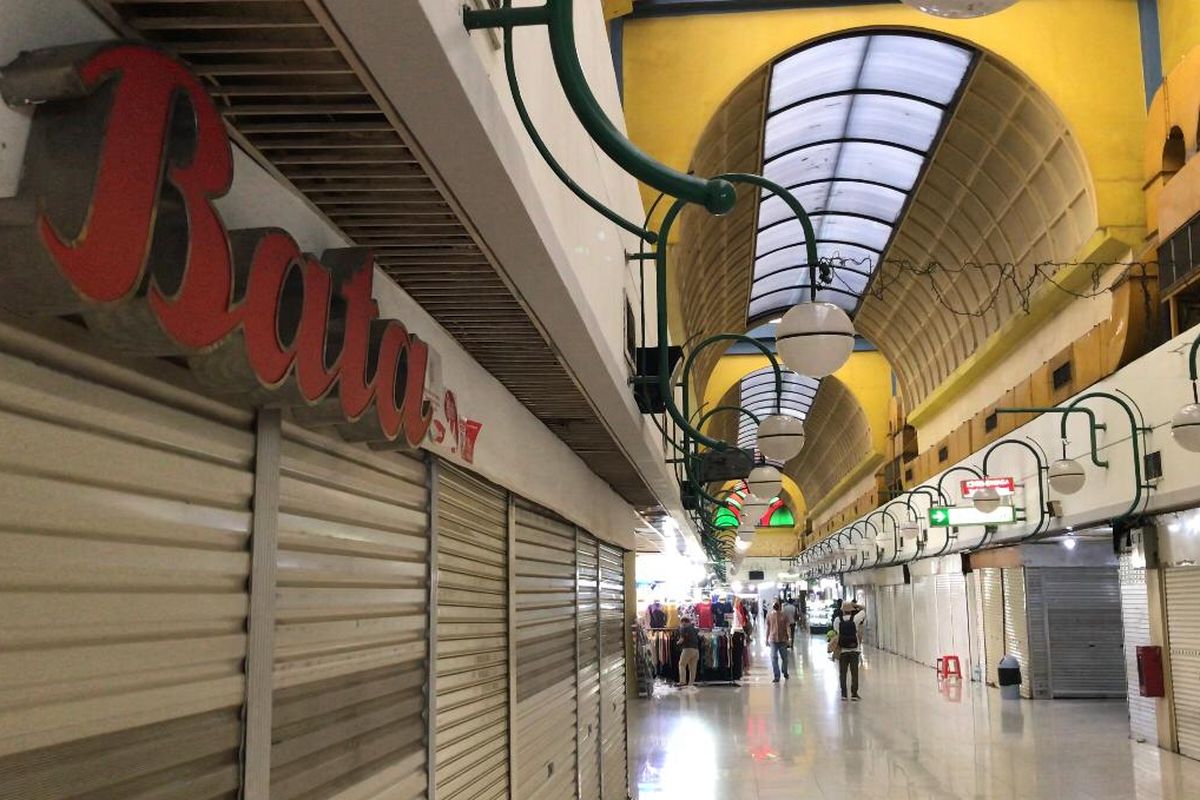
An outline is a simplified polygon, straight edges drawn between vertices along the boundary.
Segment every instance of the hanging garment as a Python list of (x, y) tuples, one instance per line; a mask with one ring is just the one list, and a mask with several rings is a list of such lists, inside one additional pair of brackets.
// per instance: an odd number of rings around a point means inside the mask
[(713, 626), (713, 616), (710, 602), (702, 602), (696, 604), (695, 608), (697, 621), (697, 626), (702, 629), (710, 630)]
[(678, 612), (678, 606), (674, 603), (667, 603), (665, 606), (666, 616), (665, 627), (671, 629), (677, 629), (679, 625), (680, 616)]
[(652, 628), (663, 628), (667, 627), (667, 614), (661, 603), (656, 601), (649, 606), (648, 611), (650, 626)]

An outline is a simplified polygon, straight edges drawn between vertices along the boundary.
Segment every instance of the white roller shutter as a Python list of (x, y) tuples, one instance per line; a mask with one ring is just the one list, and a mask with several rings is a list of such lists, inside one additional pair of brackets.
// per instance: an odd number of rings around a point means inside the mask
[(1003, 584), (1003, 571), (998, 568), (983, 568), (978, 571), (980, 578), (981, 607), (984, 639), (984, 656), (986, 682), (994, 686), (998, 685), (998, 664), (1005, 652), (1005, 596)]
[(1032, 676), (1030, 671), (1028, 622), (1026, 614), (1024, 568), (1016, 567), (1003, 569), (1004, 635), (1004, 645), (1006, 653), (1015, 657), (1020, 665), (1021, 675), (1021, 697), (1032, 698)]
[(895, 587), (890, 585), (880, 587), (879, 598), (879, 635), (880, 647), (889, 652), (896, 652), (895, 633)]
[(600, 640), (598, 556), (598, 543), (593, 535), (577, 529), (577, 560), (576, 575), (578, 664), (577, 673), (578, 720), (577, 726), (580, 800), (600, 800), (601, 744), (600, 713), (601, 706), (600, 685)]
[(895, 586), (896, 648), (896, 652), (906, 658), (914, 659), (914, 644), (912, 586), (906, 584)]
[(333, 437), (285, 425), (281, 454), (272, 730), (271, 800), (331, 797), (351, 789), (365, 796), (387, 789), (389, 798), (424, 798), (427, 785), (425, 695), (427, 653), (429, 522), (427, 466), (418, 456), (398, 453), (376, 453)]
[(436, 506), (437, 541), (436, 778), (438, 800), (497, 800), (508, 796), (509, 755), (508, 638), (508, 500), (503, 490), (445, 463), (438, 465)]
[(1140, 696), (1139, 677), (1136, 656), (1136, 647), (1152, 645), (1146, 572), (1144, 568), (1134, 567), (1130, 553), (1121, 555), (1119, 573), (1124, 641), (1124, 655), (1131, 738), (1152, 744), (1158, 744), (1157, 721), (1157, 699)]
[(628, 796), (627, 735), (626, 718), (626, 673), (624, 587), (624, 551), (601, 542), (599, 550), (600, 620), (601, 644), (601, 711), (602, 757), (601, 787), (604, 800), (626, 800)]
[(78, 356), (78, 374), (105, 374), (105, 381), (80, 378), (0, 353), (0, 687), (0, 799), (43, 800), (71, 797), (185, 797), (191, 800), (233, 800), (238, 796), (247, 615), (254, 441), (249, 413), (173, 397), (184, 393), (165, 386), (160, 400), (132, 387), (152, 382), (113, 374), (119, 370)]
[(959, 658), (964, 679), (970, 679), (972, 663), (970, 641), (969, 610), (968, 606), (966, 580), (964, 574), (941, 574), (936, 576), (936, 598), (938, 639), (936, 656), (954, 655)]
[(1169, 652), (1173, 707), (1179, 752), (1192, 758), (1200, 758), (1200, 568), (1172, 568), (1165, 571)]
[(915, 649), (915, 660), (930, 667), (935, 666), (939, 651), (938, 644), (939, 619), (936, 594), (936, 575), (918, 577), (913, 585), (913, 621)]
[(519, 501), (516, 508), (517, 656), (516, 782), (512, 796), (528, 800), (557, 800), (572, 797), (577, 792), (576, 635), (576, 545), (574, 528), (550, 513)]

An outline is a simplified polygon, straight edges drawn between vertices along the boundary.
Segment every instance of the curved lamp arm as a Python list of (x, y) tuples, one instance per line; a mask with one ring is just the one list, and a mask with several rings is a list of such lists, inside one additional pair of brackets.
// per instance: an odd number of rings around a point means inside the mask
[(1045, 481), (1049, 466), (1044, 463), (1042, 455), (1034, 446), (1027, 441), (1015, 439), (1000, 440), (991, 446), (984, 454), (982, 464), (984, 476), (989, 474), (988, 467), (989, 459), (993, 452), (1005, 445), (1013, 445), (1021, 447), (1032, 453), (1036, 466), (1035, 479), (1038, 485), (1039, 497), (1039, 517), (1038, 522), (1033, 531), (1017, 541), (1025, 541), (1033, 538), (1041, 533), (1043, 525), (1049, 526), (1049, 518), (1046, 507), (1047, 493)]
[(936, 489), (939, 495), (948, 500), (948, 497), (943, 490), (944, 480), (952, 474), (958, 471), (963, 471), (980, 480), (983, 476), (979, 471), (972, 467), (967, 465), (958, 465), (947, 470), (940, 476), (936, 485)]
[(613, 125), (590, 89), (580, 62), (574, 33), (573, 0), (548, 0), (541, 6), (476, 10), (464, 9), (464, 25), (468, 29), (538, 25), (546, 27), (555, 68), (565, 95), (581, 124), (598, 146), (624, 170), (645, 183), (668, 194), (703, 206), (714, 214), (724, 214), (731, 210), (736, 201), (736, 191), (730, 182), (719, 178), (705, 179), (690, 176), (661, 164), (637, 148)]

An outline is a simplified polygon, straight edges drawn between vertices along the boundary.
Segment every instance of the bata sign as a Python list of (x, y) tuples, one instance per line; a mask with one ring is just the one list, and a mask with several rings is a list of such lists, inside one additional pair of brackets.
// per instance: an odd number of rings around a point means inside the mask
[(430, 439), (471, 459), (478, 424), (459, 418), (453, 395), (438, 388), (436, 361), (427, 344), (396, 320), (382, 319), (372, 293), (375, 261), (369, 250), (357, 247), (328, 250), (319, 257), (303, 252), (289, 233), (272, 227), (227, 231), (211, 203), (227, 193), (233, 180), (233, 153), (219, 113), (199, 81), (171, 56), (141, 45), (103, 43), (25, 53), (1, 72), (0, 92), (11, 106), (36, 105), (18, 197), (0, 202), (0, 246), (6, 257), (0, 272), (0, 305), (20, 314), (76, 315), (109, 344), (140, 355), (185, 356), (196, 378), (215, 391), (246, 395), (259, 405), (294, 406), (301, 422), (337, 425), (345, 438), (382, 447), (416, 447)]
[(960, 481), (963, 498), (969, 498), (979, 491), (985, 489), (994, 489), (1001, 496), (1011, 495), (1015, 493), (1015, 480), (1010, 477), (996, 477), (992, 478), (972, 479)]

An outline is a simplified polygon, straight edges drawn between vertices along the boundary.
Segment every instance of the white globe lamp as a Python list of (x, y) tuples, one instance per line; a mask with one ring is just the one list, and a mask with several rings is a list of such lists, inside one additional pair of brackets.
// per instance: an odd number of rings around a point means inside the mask
[(1063, 458), (1050, 464), (1048, 477), (1051, 488), (1060, 493), (1068, 495), (1076, 493), (1083, 487), (1086, 480), (1086, 475), (1082, 466), (1078, 461)]
[(983, 513), (990, 513), (995, 511), (999, 508), (1001, 500), (999, 493), (994, 487), (984, 487), (974, 492), (971, 497), (975, 509)]
[(947, 18), (963, 19), (983, 16), (1003, 10), (1015, 4), (1016, 0), (902, 0), (905, 4), (931, 15)]
[(1173, 439), (1183, 448), (1191, 452), (1200, 452), (1200, 403), (1193, 403), (1183, 407), (1173, 416), (1171, 424), (1171, 431)]
[(751, 493), (760, 500), (769, 501), (780, 493), (782, 486), (782, 480), (780, 472), (773, 466), (764, 464), (756, 467), (751, 471), (747, 480)]
[(853, 351), (855, 336), (854, 327), (846, 312), (834, 304), (826, 302), (799, 303), (786, 313), (776, 328), (776, 346), (783, 361), (792, 371), (811, 377), (822, 377), (832, 374), (845, 364)]
[(805, 440), (805, 432), (802, 420), (790, 415), (777, 414), (765, 417), (760, 423), (757, 433), (757, 447), (763, 457), (772, 460), (785, 462), (797, 456), (803, 447)]

